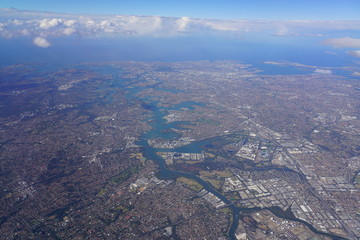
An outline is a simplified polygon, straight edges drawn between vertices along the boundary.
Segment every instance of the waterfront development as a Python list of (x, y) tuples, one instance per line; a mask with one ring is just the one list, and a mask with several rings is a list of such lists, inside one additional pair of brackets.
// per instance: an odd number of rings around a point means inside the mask
[(1, 182), (4, 187), (1, 196), (0, 238), (7, 239), (257, 239), (358, 239), (360, 235), (359, 145), (360, 116), (358, 109), (360, 83), (355, 79), (332, 74), (266, 75), (252, 65), (234, 61), (197, 61), (168, 63), (152, 62), (88, 63), (55, 70), (40, 71), (36, 65), (17, 65), (1, 68), (1, 97)]

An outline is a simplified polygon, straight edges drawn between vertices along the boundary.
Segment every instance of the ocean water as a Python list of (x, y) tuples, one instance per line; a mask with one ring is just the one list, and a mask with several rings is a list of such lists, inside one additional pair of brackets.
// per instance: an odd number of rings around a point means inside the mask
[(138, 61), (144, 62), (155, 61), (169, 62), (182, 61), (213, 60), (236, 60), (250, 64), (259, 69), (265, 74), (305, 74), (314, 72), (314, 68), (302, 68), (290, 66), (281, 66), (262, 63), (265, 61), (292, 62), (319, 67), (342, 67), (356, 65), (356, 58), (346, 54), (346, 50), (320, 44), (326, 38), (314, 37), (276, 37), (268, 35), (253, 34), (244, 38), (229, 36), (210, 35), (167, 37), (137, 37), (133, 36), (101, 37), (65, 37), (48, 39), (51, 43), (50, 48), (39, 48), (34, 45), (31, 38), (0, 39), (0, 66), (22, 63), (44, 63), (54, 66), (66, 66), (86, 62)]

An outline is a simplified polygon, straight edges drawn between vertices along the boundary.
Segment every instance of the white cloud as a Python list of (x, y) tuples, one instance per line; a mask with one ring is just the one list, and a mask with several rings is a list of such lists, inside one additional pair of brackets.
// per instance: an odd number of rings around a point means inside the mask
[(11, 22), (15, 25), (21, 25), (24, 23), (21, 21), (16, 19)]
[(328, 69), (323, 69), (317, 68), (314, 72), (314, 73), (325, 74), (332, 74), (332, 71)]
[(287, 27), (283, 26), (277, 31), (278, 32), (273, 35), (276, 36), (285, 36), (289, 35), (289, 31)]
[(180, 31), (185, 31), (187, 27), (190, 22), (191, 21), (189, 17), (183, 17), (181, 18), (177, 20), (176, 19), (177, 30)]
[(59, 24), (63, 22), (63, 20), (61, 19), (57, 19), (53, 18), (55, 19), (45, 19), (41, 20), (39, 24), (40, 28), (44, 29), (48, 29), (59, 25)]
[(30, 35), (31, 34), (29, 30), (27, 29), (23, 29), (22, 31), (21, 29), (21, 34), (25, 36)]
[(156, 16), (154, 17), (153, 18), (154, 22), (152, 26), (153, 28), (153, 30), (157, 30), (161, 29), (162, 25), (162, 21), (161, 17)]
[[(179, 34), (188, 34), (207, 32), (231, 34), (231, 36), (242, 36), (247, 32), (263, 32), (267, 34), (275, 33), (274, 36), (321, 36), (322, 33), (327, 34), (329, 29), (334, 30), (348, 29), (355, 30), (360, 30), (360, 21), (275, 21), (253, 20), (228, 20), (198, 19), (186, 17), (178, 18), (173, 17), (143, 16), (105, 15), (85, 15), (61, 14), (45, 12), (23, 11), (16, 10), (2, 11), (0, 9), (2, 21), (0, 24), (0, 37), (8, 38), (25, 36), (40, 37), (56, 37), (67, 36), (76, 33), (82, 36), (121, 35), (173, 36)], [(359, 46), (360, 39), (344, 38), (340, 39), (328, 39), (323, 43), (338, 46)]]
[(74, 33), (75, 31), (76, 33), (76, 30), (72, 28), (66, 28), (63, 30), (63, 34), (66, 35), (70, 35)]
[(347, 54), (354, 57), (360, 58), (360, 50), (356, 50), (352, 51), (348, 51)]
[(358, 39), (346, 37), (347, 38), (340, 38), (328, 39), (322, 42), (323, 44), (330, 45), (334, 47), (343, 48), (359, 48), (360, 46), (360, 39)]
[[(163, 31), (162, 30), (162, 21), (161, 17), (155, 16), (156, 17), (152, 17), (147, 21), (147, 24), (144, 23), (146, 22), (138, 23), (136, 29), (139, 34), (151, 34), (159, 32)], [(145, 27), (142, 27), (143, 26)]]
[(77, 23), (77, 21), (73, 19), (69, 20), (64, 21), (64, 25), (68, 27), (72, 27), (73, 25)]
[(79, 18), (80, 24), (88, 27), (93, 26), (95, 23), (92, 19), (88, 18), (89, 17), (80, 16)]
[(45, 38), (39, 37), (35, 37), (37, 38), (34, 38), (33, 42), (36, 46), (44, 48), (46, 48), (50, 46), (50, 44)]
[(100, 22), (100, 26), (101, 26), (105, 27), (110, 25), (110, 22), (108, 20), (104, 20)]
[(214, 21), (203, 21), (202, 25), (210, 27), (212, 30), (221, 31), (241, 31), (241, 30), (240, 26), (234, 24), (230, 22)]

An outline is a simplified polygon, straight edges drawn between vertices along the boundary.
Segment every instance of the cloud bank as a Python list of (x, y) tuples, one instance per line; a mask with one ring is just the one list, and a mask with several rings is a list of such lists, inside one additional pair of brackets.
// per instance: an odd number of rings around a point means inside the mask
[[(292, 36), (308, 36), (315, 37), (323, 36), (323, 33), (330, 30), (360, 30), (360, 21), (276, 21), (254, 20), (226, 20), (200, 19), (185, 17), (180, 18), (170, 17), (148, 16), (108, 15), (80, 15), (30, 11), (21, 11), (14, 9), (0, 9), (0, 37), (9, 38), (27, 36), (34, 38), (34, 45), (42, 47), (51, 46), (46, 37), (56, 37), (76, 35), (82, 37), (94, 36), (95, 37), (108, 35), (166, 37), (203, 33), (222, 34), (232, 34), (235, 36), (241, 36), (251, 32), (263, 32), (271, 36), (281, 37)], [(335, 46), (360, 46), (359, 39), (344, 38), (342, 39), (329, 39), (323, 43)], [(38, 38), (44, 39), (41, 42)]]

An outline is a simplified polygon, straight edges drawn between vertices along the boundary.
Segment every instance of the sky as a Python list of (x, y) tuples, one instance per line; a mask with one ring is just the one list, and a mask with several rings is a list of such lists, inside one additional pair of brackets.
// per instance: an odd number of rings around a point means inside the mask
[(41, 0), (0, 0), (0, 64), (9, 64), (10, 57), (16, 63), (28, 59), (51, 59), (66, 62), (79, 56), (83, 57), (78, 61), (87, 61), (90, 56), (97, 60), (102, 53), (105, 60), (166, 61), (209, 59), (247, 59), (255, 62), (261, 59), (265, 61), (294, 61), (321, 66), (330, 65), (342, 65), (345, 61), (358, 63), (360, 56), (360, 0), (305, 0), (301, 1), (287, 0), (223, 0), (219, 1), (185, 0), (180, 1), (170, 0), (110, 0), (106, 1), (62, 0), (45, 1)]
[(55, 0), (51, 1), (47, 0), (1, 0), (0, 4), (0, 8), (15, 8), (21, 10), (31, 10), (83, 14), (114, 14), (137, 15), (153, 15), (162, 16), (181, 17), (185, 16), (194, 18), (227, 19), (255, 19), (278, 20), (360, 20), (360, 0), (252, 0), (183, 0), (179, 1), (169, 0), (114, 0), (100, 1), (78, 0)]

